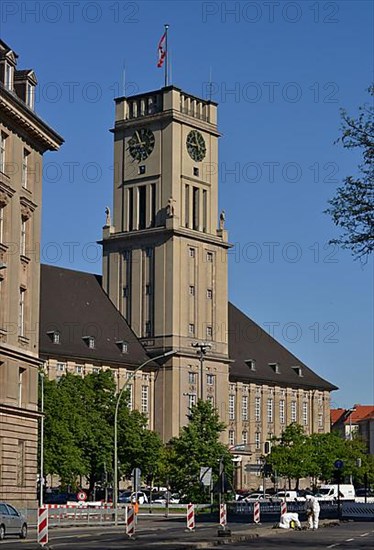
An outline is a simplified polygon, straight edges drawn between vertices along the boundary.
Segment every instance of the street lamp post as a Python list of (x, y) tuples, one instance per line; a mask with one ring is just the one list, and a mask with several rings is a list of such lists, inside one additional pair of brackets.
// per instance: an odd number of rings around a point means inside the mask
[(117, 425), (119, 408), (120, 401), (122, 396), (125, 391), (129, 386), (137, 373), (141, 369), (151, 362), (177, 353), (177, 350), (171, 350), (167, 352), (162, 354), (155, 357), (150, 358), (137, 367), (125, 383), (118, 395), (115, 409), (114, 422), (114, 476), (113, 499), (113, 503), (115, 514), (115, 523), (117, 526), (118, 490), (118, 429)]
[[(352, 431), (352, 417), (351, 419), (352, 413), (356, 411), (356, 408), (354, 407), (349, 409), (348, 408), (349, 416), (349, 440), (351, 441), (353, 440)], [(354, 483), (353, 482), (353, 478), (351, 473), (350, 475), (350, 484)]]
[(197, 352), (199, 356), (200, 366), (200, 399), (203, 400), (203, 382), (204, 372), (203, 368), (204, 364), (204, 358), (208, 350), (212, 347), (210, 343), (202, 342), (195, 342), (190, 345), (198, 350), (197, 351)]

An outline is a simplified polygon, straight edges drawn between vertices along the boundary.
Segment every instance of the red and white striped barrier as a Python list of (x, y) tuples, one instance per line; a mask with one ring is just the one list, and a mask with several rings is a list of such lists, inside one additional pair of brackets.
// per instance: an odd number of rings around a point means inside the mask
[(191, 532), (195, 527), (195, 519), (194, 504), (190, 503), (187, 506), (187, 530), (188, 528)]
[(222, 527), (226, 527), (227, 523), (227, 509), (226, 504), (221, 504), (220, 507), (220, 524)]
[(126, 532), (126, 534), (131, 538), (135, 533), (135, 512), (133, 507), (129, 506), (127, 510)]
[(281, 516), (285, 514), (286, 512), (287, 514), (287, 504), (285, 500), (281, 502), (281, 512), (280, 514)]
[(254, 502), (254, 515), (253, 517), (254, 523), (260, 523), (260, 503), (261, 502), (258, 501)]
[(49, 509), (44, 506), (38, 509), (38, 535), (37, 540), (39, 544), (43, 547), (47, 544), (48, 544), (48, 510)]

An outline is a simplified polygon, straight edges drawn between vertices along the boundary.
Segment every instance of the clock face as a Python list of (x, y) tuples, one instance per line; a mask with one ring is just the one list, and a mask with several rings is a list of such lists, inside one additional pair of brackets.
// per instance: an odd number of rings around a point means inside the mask
[(186, 142), (187, 150), (191, 158), (196, 161), (202, 161), (206, 154), (206, 147), (204, 139), (200, 132), (196, 130), (191, 130), (188, 135)]
[(155, 142), (155, 138), (153, 133), (150, 129), (142, 128), (135, 131), (129, 141), (128, 146), (130, 154), (134, 159), (140, 162), (144, 160), (152, 153), (154, 146)]

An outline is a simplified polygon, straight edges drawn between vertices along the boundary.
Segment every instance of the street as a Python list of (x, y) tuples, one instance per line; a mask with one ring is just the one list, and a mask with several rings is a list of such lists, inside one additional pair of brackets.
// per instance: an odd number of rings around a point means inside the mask
[[(130, 541), (124, 534), (123, 527), (100, 526), (96, 527), (61, 529), (50, 530), (50, 537), (49, 548), (53, 550), (59, 549), (74, 550), (113, 550), (131, 548), (135, 545), (144, 550), (161, 547), (167, 550), (173, 550), (187, 548), (199, 548), (203, 542), (205, 548), (214, 548), (221, 539), (217, 539), (217, 525), (211, 524), (199, 524), (195, 532), (186, 532), (184, 522), (151, 519), (139, 523), (135, 539)], [(232, 537), (248, 537), (246, 541), (230, 542), (226, 541), (225, 548), (242, 550), (250, 548), (254, 550), (273, 550), (280, 547), (286, 547), (291, 550), (301, 548), (307, 550), (331, 549), (336, 548), (349, 550), (368, 549), (374, 546), (373, 536), (374, 532), (373, 523), (365, 522), (350, 522), (339, 525), (322, 527), (317, 531), (292, 531), (272, 530), (270, 525), (256, 526), (231, 523)], [(17, 538), (10, 538), (0, 543), (1, 550), (14, 550), (20, 548), (24, 550), (36, 550), (40, 546), (35, 542), (36, 534), (34, 529), (29, 532), (29, 540), (22, 541)]]

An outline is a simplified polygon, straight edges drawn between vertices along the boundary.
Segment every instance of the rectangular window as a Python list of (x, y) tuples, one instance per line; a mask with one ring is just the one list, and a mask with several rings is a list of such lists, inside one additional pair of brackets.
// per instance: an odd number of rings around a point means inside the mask
[(18, 407), (22, 407), (23, 395), (23, 391), (24, 379), (26, 371), (26, 369), (21, 367), (18, 370)]
[(323, 415), (324, 414), (320, 413), (318, 415), (318, 427), (322, 428), (323, 426)]
[(307, 426), (308, 424), (308, 404), (307, 402), (303, 402), (302, 406), (303, 412), (303, 422), (304, 426)]
[(197, 376), (196, 373), (192, 372), (189, 372), (188, 375), (189, 380), (189, 384), (196, 384), (196, 380)]
[(13, 68), (10, 64), (6, 62), (5, 65), (5, 76), (4, 81), (5, 87), (9, 90), (13, 90)]
[(280, 423), (283, 424), (285, 423), (285, 402), (282, 398), (279, 403), (279, 415)]
[(207, 262), (212, 263), (213, 261), (213, 253), (211, 252), (207, 252), (206, 257)]
[(138, 188), (139, 210), (139, 215), (138, 213), (139, 221), (139, 229), (145, 229), (146, 227), (146, 186), (141, 186)]
[(189, 331), (188, 329), (189, 335), (193, 336), (195, 333), (195, 325), (191, 323), (189, 325)]
[(5, 219), (4, 215), (5, 211), (5, 206), (0, 205), (0, 243), (4, 243), (5, 237)]
[(185, 227), (188, 228), (189, 226), (190, 207), (189, 200), (189, 192), (190, 188), (189, 185), (186, 185), (185, 188)]
[(248, 433), (247, 431), (243, 431), (242, 434), (242, 443), (245, 445), (249, 444), (248, 443)]
[(207, 397), (207, 401), (209, 402), (213, 409), (214, 407), (214, 396), (212, 395), (208, 395)]
[(76, 374), (82, 374), (83, 372), (83, 366), (81, 365), (76, 365), (75, 370)]
[(267, 403), (267, 421), (268, 423), (272, 423), (273, 421), (273, 400), (272, 398), (268, 398)]
[(231, 394), (229, 396), (229, 420), (235, 420), (235, 395)]
[(260, 432), (256, 432), (255, 435), (255, 449), (257, 450), (261, 449), (261, 436)]
[(255, 421), (259, 422), (260, 420), (261, 422), (261, 397), (259, 396), (258, 395), (255, 399)]
[(27, 106), (31, 109), (34, 109), (35, 90), (35, 86), (28, 82), (27, 81), (26, 88), (26, 102)]
[(189, 394), (188, 397), (189, 402), (188, 406), (190, 410), (194, 405), (196, 405), (197, 398), (196, 400), (196, 394)]
[(206, 329), (206, 335), (207, 339), (211, 339), (213, 335), (212, 327), (211, 326), (207, 326)]
[(29, 160), (30, 152), (25, 149), (23, 150), (22, 171), (22, 186), (27, 189), (29, 186)]
[(22, 216), (21, 221), (21, 225), (20, 246), (20, 255), (25, 256), (26, 256), (26, 252), (27, 234), (27, 224), (28, 220)]
[(214, 385), (214, 375), (212, 374), (208, 374), (206, 375), (207, 385), (212, 386)]
[(191, 296), (195, 296), (195, 287), (192, 285), (190, 285), (189, 288), (189, 293)]
[(26, 291), (24, 288), (20, 288), (19, 299), (19, 305), (18, 326), (18, 332), (19, 336), (25, 336), (25, 303)]
[(19, 439), (17, 448), (16, 469), (17, 478), (16, 482), (18, 487), (23, 487), (25, 484), (25, 458), (26, 441)]
[(95, 366), (92, 370), (93, 373), (95, 374), (99, 374), (100, 372), (100, 368), (96, 367)]
[(230, 446), (234, 446), (235, 444), (235, 434), (234, 430), (229, 430), (229, 444)]
[(152, 336), (152, 326), (151, 321), (146, 321), (145, 326), (145, 336), (148, 337)]
[(207, 289), (206, 296), (207, 294), (207, 299), (212, 299), (213, 295), (213, 293), (212, 289)]
[(134, 204), (134, 190), (133, 188), (129, 188), (128, 193), (128, 213), (129, 227), (129, 231), (135, 230), (134, 229), (134, 214), (133, 210)]
[(6, 153), (6, 142), (7, 136), (4, 132), (0, 132), (0, 172), (5, 173)]
[[(128, 401), (127, 405), (130, 410), (133, 410), (133, 395), (134, 393), (132, 384), (130, 384), (127, 389), (128, 393)], [(131, 373), (127, 373), (128, 377), (131, 376)]]
[(153, 228), (156, 224), (157, 205), (156, 198), (156, 184), (151, 184), (151, 224)]
[(152, 291), (151, 293), (151, 286), (150, 284), (146, 284), (145, 287), (145, 294), (147, 295), (151, 295)]
[(193, 229), (198, 231), (199, 227), (199, 190), (197, 187), (193, 187)]
[(95, 338), (93, 337), (89, 337), (88, 340), (88, 345), (89, 349), (95, 349)]
[(205, 190), (203, 190), (203, 228), (203, 232), (207, 232), (207, 191)]
[(297, 405), (296, 401), (292, 401), (291, 404), (291, 422), (297, 422)]
[(248, 397), (247, 395), (243, 395), (242, 398), (242, 420), (248, 420)]
[(195, 249), (193, 248), (189, 248), (189, 255), (191, 258), (195, 258)]
[(149, 403), (148, 404), (149, 398), (149, 386), (145, 385), (143, 385), (141, 391), (141, 411), (144, 413), (148, 413)]
[(64, 363), (58, 362), (56, 366), (56, 370), (61, 373), (65, 372), (66, 368), (66, 364)]

